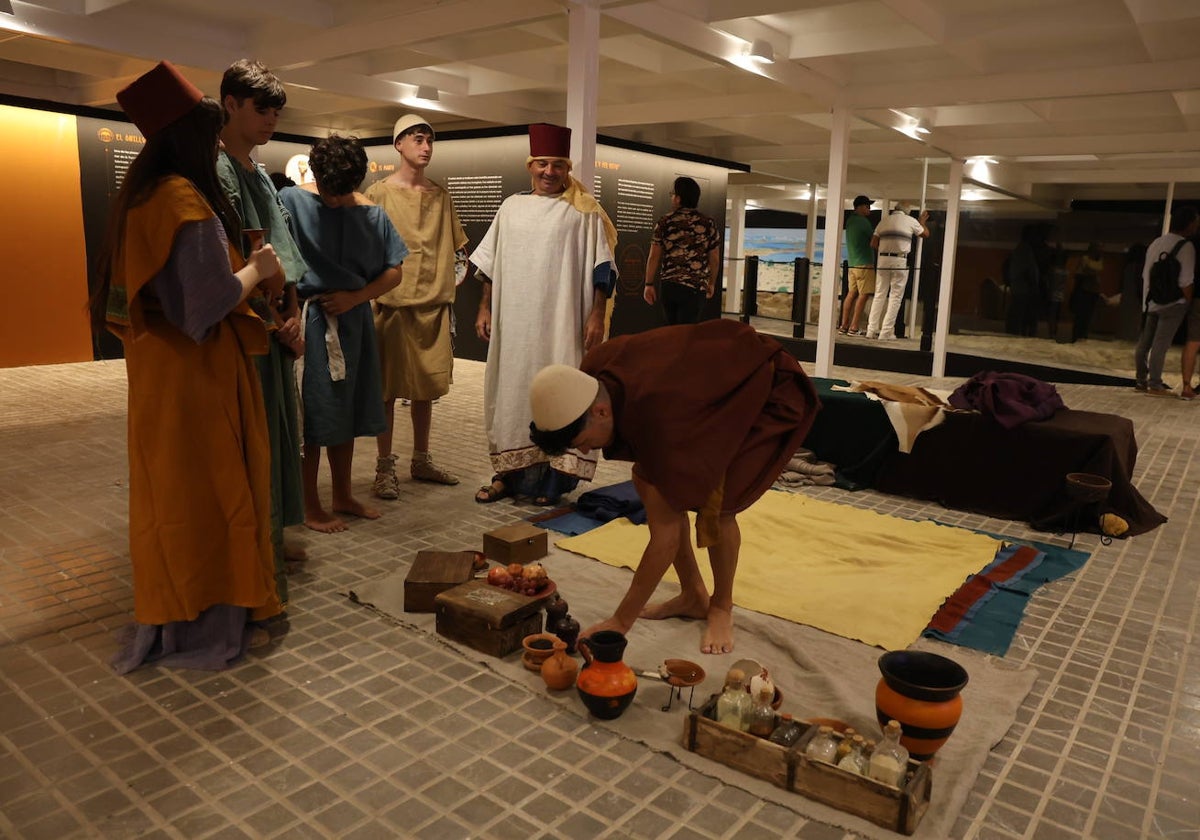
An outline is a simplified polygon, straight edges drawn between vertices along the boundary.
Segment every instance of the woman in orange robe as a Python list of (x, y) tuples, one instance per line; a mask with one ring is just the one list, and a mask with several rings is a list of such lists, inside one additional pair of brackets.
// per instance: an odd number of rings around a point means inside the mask
[(133, 571), (135, 622), (113, 664), (121, 674), (150, 661), (181, 667), (220, 669), (239, 657), (262, 629), (252, 624), (281, 612), (274, 584), (269, 525), (270, 503), (269, 448), (261, 389), (251, 356), (267, 351), (266, 327), (246, 301), (262, 292), (274, 298), (282, 293), (279, 263), (269, 245), (241, 259), (237, 219), (219, 185), (214, 164), (223, 111), (164, 61), (118, 94), (118, 101), (146, 138), (146, 145), (130, 167), (114, 206), (100, 268), (100, 284), (93, 300), (124, 345), (129, 386), (128, 443), (130, 469), (130, 554)]

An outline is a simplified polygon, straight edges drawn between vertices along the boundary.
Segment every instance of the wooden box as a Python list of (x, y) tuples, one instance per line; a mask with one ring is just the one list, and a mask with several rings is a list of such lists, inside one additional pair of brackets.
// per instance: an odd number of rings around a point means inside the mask
[(862, 818), (891, 830), (908, 835), (913, 834), (929, 806), (932, 784), (932, 770), (927, 764), (910, 760), (904, 787), (895, 788), (865, 777), (807, 757), (804, 750), (819, 728), (810, 725), (797, 744), (786, 748), (761, 738), (720, 725), (713, 719), (717, 698), (715, 694), (704, 707), (691, 712), (685, 721), (684, 746), (692, 751), (793, 792)]
[(417, 555), (405, 579), (404, 586), (404, 612), (435, 612), (434, 598), (437, 594), (472, 579), (474, 571), (474, 551), (449, 552), (422, 550)]
[(541, 608), (552, 592), (537, 596), (526, 596), (488, 584), (483, 580), (473, 580), (435, 595), (435, 623), (438, 634), (467, 645), (484, 653), (500, 657), (520, 648), (524, 637), (542, 631), (542, 617)]
[(548, 532), (528, 523), (518, 523), (486, 532), (483, 536), (483, 551), (488, 558), (503, 564), (517, 563), (524, 564), (540, 559), (548, 554)]

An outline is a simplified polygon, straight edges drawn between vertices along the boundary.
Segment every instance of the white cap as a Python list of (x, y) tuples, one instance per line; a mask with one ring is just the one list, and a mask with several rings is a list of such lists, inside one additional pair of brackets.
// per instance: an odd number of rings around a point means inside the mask
[(395, 123), (392, 134), (393, 138), (393, 145), (402, 133), (407, 130), (416, 126), (425, 126), (429, 128), (430, 135), (434, 136), (433, 128), (425, 118), (419, 115), (410, 113), (402, 116)]
[(550, 365), (538, 372), (532, 380), (529, 391), (530, 405), (533, 422), (539, 430), (550, 432), (565, 428), (582, 416), (591, 406), (599, 390), (598, 380), (578, 369), (567, 365)]

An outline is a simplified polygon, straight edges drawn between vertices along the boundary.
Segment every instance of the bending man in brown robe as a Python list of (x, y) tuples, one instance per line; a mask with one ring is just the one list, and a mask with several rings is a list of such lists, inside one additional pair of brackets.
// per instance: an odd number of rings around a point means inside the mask
[[(741, 539), (736, 514), (746, 509), (770, 487), (806, 435), (820, 406), (814, 388), (796, 361), (778, 343), (735, 321), (715, 320), (696, 325), (674, 326), (609, 340), (586, 354), (579, 369), (557, 364), (541, 370), (530, 386), (532, 440), (550, 455), (571, 446), (584, 452), (601, 447), (607, 459), (633, 461), (633, 480), (646, 509), (651, 537), (628, 591), (610, 618), (585, 630), (585, 636), (605, 628), (627, 633), (638, 618), (693, 617), (708, 620), (700, 651), (713, 654), (732, 651), (733, 586)], [(687, 513), (697, 511), (697, 546), (708, 549), (715, 584), (711, 595), (702, 580), (692, 546)], [(667, 568), (674, 564), (682, 588), (679, 595), (662, 603), (646, 606)]]

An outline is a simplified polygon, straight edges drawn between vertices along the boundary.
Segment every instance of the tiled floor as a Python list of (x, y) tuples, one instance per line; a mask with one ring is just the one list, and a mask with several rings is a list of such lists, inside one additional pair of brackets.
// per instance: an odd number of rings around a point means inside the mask
[[(435, 407), (434, 453), (465, 480), (457, 489), (404, 483), (402, 499), (378, 522), (355, 522), (347, 535), (306, 538), (310, 559), (293, 573), (290, 629), (276, 642), (227, 672), (213, 674), (146, 669), (118, 678), (105, 665), (132, 605), (125, 539), (124, 374), (119, 362), (0, 370), (0, 836), (29, 838), (118, 837), (558, 838), (629, 837), (715, 838), (788, 837), (834, 840), (845, 834), (706, 776), (620, 736), (461, 656), (434, 637), (383, 622), (340, 595), (358, 582), (391, 570), (422, 547), (477, 542), (480, 532), (530, 513), (527, 507), (473, 505), (470, 492), (488, 475), (480, 424), (482, 366), (460, 362), (453, 392)], [(1200, 551), (1184, 549), (1197, 510), (1199, 406), (1110, 388), (1061, 386), (1070, 407), (1125, 414), (1138, 424), (1138, 486), (1171, 522), (1149, 535), (1101, 548), (1093, 537), (1081, 541), (1096, 553), (1081, 574), (1037, 592), (1009, 657), (1038, 667), (1040, 677), (1011, 731), (988, 760), (954, 829), (955, 838), (1200, 838), (1200, 661), (1195, 644)], [(815, 495), (911, 516), (936, 514), (944, 520), (1021, 535), (1023, 527), (877, 494), (817, 489)], [(355, 466), (358, 483), (366, 488), (374, 447), (364, 440)], [(606, 464), (598, 480), (621, 480), (628, 470)]]

